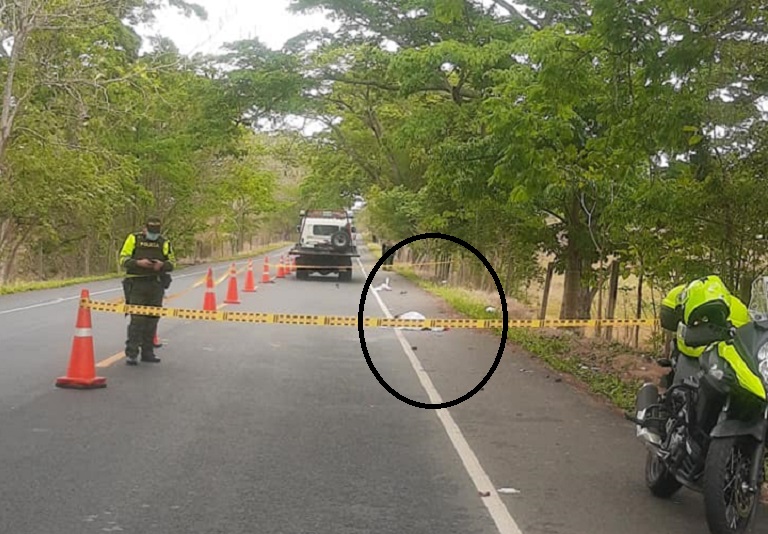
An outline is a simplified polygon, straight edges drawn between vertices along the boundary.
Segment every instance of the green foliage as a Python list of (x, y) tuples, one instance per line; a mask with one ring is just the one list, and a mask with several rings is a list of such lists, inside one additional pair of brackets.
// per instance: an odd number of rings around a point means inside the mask
[[(587, 316), (598, 287), (607, 274), (597, 266), (618, 257), (626, 275), (643, 273), (656, 287), (709, 272), (719, 273), (737, 291), (765, 265), (764, 233), (758, 195), (766, 159), (765, 122), (755, 104), (765, 88), (761, 73), (765, 68), (765, 36), (757, 6), (741, 7), (718, 0), (696, 4), (696, 10), (681, 2), (531, 1), (522, 7), (498, 0), (495, 11), (473, 0), (399, 0), (395, 1), (293, 0), (296, 11), (324, 9), (342, 26), (338, 34), (316, 33), (298, 36), (284, 53), (292, 62), (290, 71), (315, 85), (296, 92), (305, 102), (291, 111), (320, 121), (328, 128), (307, 141), (309, 175), (302, 187), (306, 199), (327, 202), (361, 192), (369, 201), (370, 228), (383, 238), (398, 239), (424, 231), (439, 231), (462, 237), (490, 255), (502, 257), (508, 285), (518, 286), (540, 276), (537, 253), (554, 255), (556, 269), (567, 276), (562, 314), (569, 317)], [(726, 89), (732, 96), (722, 100), (714, 95)]]
[[(628, 275), (641, 273), (658, 288), (708, 272), (720, 274), (735, 291), (744, 291), (752, 277), (765, 266), (765, 226), (760, 201), (768, 154), (766, 119), (755, 105), (765, 92), (766, 43), (761, 6), (711, 0), (691, 6), (681, 1), (632, 3), (530, 0), (525, 7), (499, 0), (489, 4), (476, 0), (291, 0), (296, 12), (324, 10), (341, 26), (338, 32), (314, 31), (295, 36), (282, 50), (271, 50), (257, 39), (230, 42), (221, 57), (185, 59), (166, 38), (154, 40), (152, 53), (141, 55), (141, 42), (126, 21), (148, 20), (159, 5), (172, 5), (189, 15), (206, 16), (201, 8), (181, 0), (105, 2), (87, 13), (85, 0), (58, 0), (39, 4), (41, 18), (20, 25), (22, 12), (4, 11), (3, 37), (14, 37), (14, 54), (0, 58), (11, 91), (3, 97), (6, 111), (17, 98), (23, 103), (0, 117), (0, 263), (7, 278), (18, 254), (51, 256), (52, 271), (68, 270), (84, 246), (95, 270), (112, 270), (116, 244), (151, 211), (160, 212), (183, 252), (197, 250), (206, 238), (240, 247), (255, 234), (273, 230), (288, 238), (298, 209), (313, 206), (348, 208), (357, 193), (367, 197), (370, 229), (386, 240), (434, 230), (463, 238), (494, 260), (507, 288), (518, 288), (541, 276), (540, 254), (549, 254), (565, 277), (564, 316), (586, 316), (605, 273), (599, 266), (617, 257)], [(302, 137), (288, 121), (299, 116), (323, 127), (320, 132)], [(280, 143), (252, 133), (252, 128), (268, 124), (281, 130)], [(285, 180), (288, 167), (299, 179)]]
[(117, 271), (117, 250), (128, 232), (138, 231), (149, 212), (159, 214), (180, 258), (214, 245), (205, 234), (213, 222), (234, 236), (234, 251), (259, 231), (262, 216), (276, 207), (273, 198), (278, 188), (273, 174), (262, 167), (263, 144), (242, 123), (240, 103), (229, 90), (232, 84), (217, 71), (217, 58), (184, 58), (169, 39), (153, 39), (149, 53), (140, 54), (141, 40), (129, 24), (151, 19), (156, 8), (172, 6), (189, 16), (205, 17), (205, 10), (193, 3), (180, 0), (88, 2), (84, 0), (30, 1), (26, 11), (13, 4), (2, 10), (4, 40), (12, 39), (10, 54), (0, 55), (3, 113), (0, 117), (0, 285), (14, 278), (44, 278)]

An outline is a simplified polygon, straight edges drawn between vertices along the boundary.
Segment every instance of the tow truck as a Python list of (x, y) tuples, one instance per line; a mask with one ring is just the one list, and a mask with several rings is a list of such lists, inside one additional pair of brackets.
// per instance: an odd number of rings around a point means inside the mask
[(352, 258), (360, 256), (356, 246), (355, 237), (356, 229), (353, 225), (353, 220), (347, 210), (313, 210), (300, 210), (301, 223), (296, 227), (299, 234), (299, 240), (288, 253), (296, 259), (296, 275), (299, 280), (307, 280), (310, 274), (317, 273), (325, 275), (337, 272), (339, 281), (350, 281), (352, 277)]

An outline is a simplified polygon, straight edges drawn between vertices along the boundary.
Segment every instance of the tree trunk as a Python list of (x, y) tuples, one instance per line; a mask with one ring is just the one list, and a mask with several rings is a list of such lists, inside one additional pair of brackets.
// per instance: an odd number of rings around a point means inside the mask
[[(611, 264), (611, 269), (609, 285), (609, 292), (606, 317), (608, 319), (615, 319), (615, 312), (617, 301), (619, 276), (620, 272), (620, 262), (616, 260)], [(606, 329), (606, 339), (612, 341), (613, 327), (609, 326)]]
[(746, 271), (741, 276), (741, 282), (739, 285), (739, 295), (740, 299), (744, 304), (748, 305), (749, 301), (751, 297), (751, 288), (752, 280), (750, 276)]
[(543, 296), (540, 310), (539, 315), (539, 319), (543, 320), (546, 319), (546, 312), (548, 304), (551, 282), (553, 277), (555, 264), (554, 262), (550, 262), (547, 267), (546, 277), (543, 292)]
[[(599, 277), (597, 285), (598, 296), (597, 315), (597, 320), (600, 321), (603, 317), (603, 297), (604, 275), (604, 269), (602, 259), (601, 259), (599, 267)], [(601, 336), (601, 327), (598, 322), (595, 331), (596, 338)]]
[[(589, 233), (589, 229), (583, 220), (583, 214), (578, 191), (573, 191), (566, 207), (566, 240), (562, 255), (565, 261), (564, 296), (560, 315), (560, 319), (589, 319), (591, 315), (591, 305), (598, 287), (591, 287), (585, 280), (585, 274), (591, 273), (594, 254), (594, 243)], [(583, 336), (584, 328), (576, 328), (574, 332)]]
[[(18, 109), (23, 103), (18, 95), (14, 95), (14, 83), (16, 71), (20, 61), (28, 36), (28, 31), (23, 29), (13, 34), (14, 41), (6, 69), (6, 77), (3, 90), (2, 107), (0, 114), (0, 168), (4, 171), (3, 167), (5, 163), (5, 153), (13, 131), (14, 120)], [(7, 174), (0, 177), (8, 180)]]
[(10, 281), (14, 265), (20, 248), (26, 239), (28, 232), (26, 232), (22, 235), (17, 237), (9, 253), (5, 259), (5, 262), (3, 266), (2, 278), (1, 282), (6, 283)]
[[(644, 273), (641, 272), (639, 277), (638, 284), (637, 300), (636, 317), (637, 319), (641, 319), (642, 313), (643, 287)], [(639, 336), (640, 326), (635, 326), (635, 334), (634, 345), (636, 349), (639, 345)]]
[[(574, 245), (568, 245), (566, 252), (566, 266), (564, 280), (564, 295), (560, 315), (560, 319), (589, 319), (589, 306), (586, 307), (586, 315), (585, 312), (585, 297), (589, 292), (589, 288), (583, 288), (582, 273), (583, 259), (579, 250)], [(591, 298), (589, 298), (587, 304), (591, 304)]]

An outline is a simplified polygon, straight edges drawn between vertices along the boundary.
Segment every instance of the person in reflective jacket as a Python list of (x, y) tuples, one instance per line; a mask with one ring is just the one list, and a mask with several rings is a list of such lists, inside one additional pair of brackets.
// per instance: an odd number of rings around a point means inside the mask
[[(170, 241), (161, 235), (161, 220), (157, 217), (149, 217), (146, 222), (145, 228), (142, 232), (128, 234), (120, 252), (120, 263), (127, 273), (123, 281), (126, 304), (162, 307), (164, 294), (171, 271), (175, 268), (175, 256)], [(154, 353), (154, 338), (159, 317), (146, 315), (132, 314), (128, 329), (125, 352), (127, 365), (136, 365), (140, 351), (141, 361), (157, 363), (161, 361)]]

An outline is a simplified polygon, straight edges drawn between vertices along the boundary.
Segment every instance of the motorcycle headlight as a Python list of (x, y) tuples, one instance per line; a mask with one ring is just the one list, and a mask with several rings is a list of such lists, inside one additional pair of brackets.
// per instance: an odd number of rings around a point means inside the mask
[(757, 359), (758, 357), (758, 365), (759, 371), (764, 381), (768, 382), (768, 343), (764, 343), (761, 347), (758, 352)]

